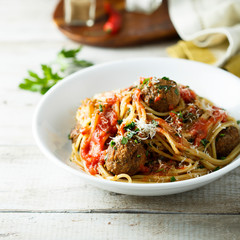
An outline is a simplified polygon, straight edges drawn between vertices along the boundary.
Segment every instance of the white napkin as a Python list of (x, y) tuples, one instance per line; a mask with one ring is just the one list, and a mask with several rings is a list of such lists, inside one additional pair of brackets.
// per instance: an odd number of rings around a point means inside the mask
[(182, 39), (186, 41), (193, 41), (193, 43), (199, 47), (208, 47), (215, 56), (217, 60), (214, 65), (221, 66), (231, 57), (240, 51), (240, 0), (169, 0), (169, 12), (171, 20), (176, 30)]

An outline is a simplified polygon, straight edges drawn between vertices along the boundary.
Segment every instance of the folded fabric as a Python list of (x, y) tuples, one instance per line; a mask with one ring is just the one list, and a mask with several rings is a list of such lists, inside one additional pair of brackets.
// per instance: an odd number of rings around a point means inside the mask
[(209, 64), (213, 64), (216, 62), (216, 58), (208, 48), (200, 48), (194, 45), (192, 42), (188, 41), (179, 41), (177, 44), (171, 47), (167, 48), (167, 52), (168, 52), (170, 56), (178, 58), (183, 58), (192, 60), (197, 61), (203, 62)]
[[(184, 53), (187, 54), (187, 58), (191, 59), (201, 55), (201, 58), (206, 58), (203, 62), (208, 62), (217, 66), (222, 66), (233, 56), (240, 50), (240, 0), (185, 0), (169, 0), (169, 11), (171, 20), (180, 37), (187, 42), (180, 42), (177, 48), (175, 46), (175, 51), (180, 46), (185, 49)], [(203, 53), (197, 48), (195, 46), (202, 48)], [(207, 51), (208, 57), (204, 56)]]
[[(167, 50), (168, 54), (172, 57), (178, 58), (182, 58), (201, 62), (209, 64), (212, 64), (216, 62), (216, 59), (212, 51), (207, 48), (202, 48), (195, 46), (192, 42), (188, 41), (183, 41), (181, 40), (176, 44), (167, 48)], [(240, 77), (240, 54), (237, 54), (231, 58), (224, 64), (223, 68), (239, 77)]]

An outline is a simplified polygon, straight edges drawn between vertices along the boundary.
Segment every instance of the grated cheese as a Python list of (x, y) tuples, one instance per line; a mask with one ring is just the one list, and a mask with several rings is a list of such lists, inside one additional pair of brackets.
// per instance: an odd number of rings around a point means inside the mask
[(153, 84), (159, 83), (159, 79), (158, 78), (154, 76), (151, 80)]
[(138, 136), (139, 139), (144, 140), (148, 139), (150, 137), (151, 139), (155, 136), (157, 127), (156, 128), (156, 124), (152, 123), (144, 123), (146, 122), (142, 119), (138, 120), (136, 118), (136, 126), (139, 130), (140, 135), (144, 135), (146, 137), (142, 137)]
[[(113, 142), (115, 142), (116, 145), (120, 145), (121, 141), (122, 141), (123, 137), (122, 135), (118, 135), (114, 137), (109, 137), (111, 138)], [(109, 145), (111, 143), (110, 141)]]

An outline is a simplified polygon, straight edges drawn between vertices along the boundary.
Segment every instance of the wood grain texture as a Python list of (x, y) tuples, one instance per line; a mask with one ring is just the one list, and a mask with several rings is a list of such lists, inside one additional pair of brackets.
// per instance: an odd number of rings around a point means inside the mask
[(179, 213), (200, 214), (240, 214), (240, 189), (239, 185), (240, 179), (240, 167), (226, 176), (206, 186), (196, 190), (180, 194), (167, 196), (151, 197), (142, 197), (122, 195), (101, 190), (84, 183), (78, 176), (72, 175), (64, 170), (60, 169), (42, 155), (36, 146), (0, 146), (0, 212), (7, 212), (13, 210), (19, 212), (25, 211), (46, 212), (52, 211), (61, 212), (85, 212), (112, 213), (116, 212), (143, 213), (170, 213), (175, 214)]
[(204, 240), (208, 239), (215, 240), (223, 240), (228, 239), (235, 240), (239, 239), (239, 216), (201, 215), (173, 215), (163, 214), (159, 215), (153, 214), (90, 214), (84, 214), (78, 213), (70, 214), (48, 213), (49, 214), (0, 213), (0, 238), (18, 240), (22, 239), (27, 240), (50, 240), (55, 239), (62, 240), (69, 239), (73, 240), (77, 239), (86, 240), (99, 240), (122, 239), (120, 240), (135, 239), (141, 240), (150, 239), (155, 240), (159, 239), (164, 240), (193, 240), (191, 239)]
[(150, 15), (142, 14), (138, 13), (128, 12), (124, 9), (120, 11), (122, 15), (123, 21), (122, 28), (117, 34), (111, 35), (108, 34), (103, 31), (103, 26), (107, 19), (104, 17), (97, 19), (93, 27), (81, 26), (70, 26), (65, 24), (64, 20), (63, 1), (60, 1), (55, 10), (53, 17), (53, 19), (56, 24), (61, 32), (69, 38), (75, 41), (80, 43), (94, 46), (109, 47), (120, 47), (140, 44), (148, 42), (152, 42), (158, 40), (169, 38), (177, 37), (177, 34), (170, 20), (168, 12), (167, 2), (168, 1), (164, 0), (161, 6), (155, 12)]
[[(26, 75), (28, 69), (39, 72), (40, 63), (50, 63), (62, 47), (69, 48), (74, 48), (80, 45), (64, 37), (53, 23), (51, 17), (58, 0), (11, 0), (1, 0), (0, 15), (0, 126), (0, 239), (14, 240), (51, 239), (158, 239), (239, 239), (240, 187), (240, 167), (217, 181), (199, 189), (181, 194), (156, 197), (139, 197), (116, 194), (98, 189), (84, 182), (78, 177), (71, 174), (60, 168), (44, 157), (35, 144), (32, 134), (31, 127), (32, 118), (37, 105), (42, 98), (40, 94), (19, 90), (18, 85)], [(166, 47), (174, 44), (176, 40), (171, 40), (148, 45), (142, 45), (135, 47), (127, 47), (116, 49), (84, 46), (80, 57), (96, 64), (121, 59), (144, 57), (166, 57)]]

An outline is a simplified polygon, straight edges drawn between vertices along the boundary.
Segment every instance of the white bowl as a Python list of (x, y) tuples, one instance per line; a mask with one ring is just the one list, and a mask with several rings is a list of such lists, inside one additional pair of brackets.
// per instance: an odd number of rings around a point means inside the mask
[(142, 195), (146, 196), (163, 195), (178, 193), (194, 189), (200, 187), (217, 179), (234, 169), (240, 165), (240, 158), (235, 159), (233, 162), (221, 169), (210, 174), (193, 179), (177, 182), (145, 184), (123, 183), (104, 180), (89, 175), (82, 171), (68, 160), (71, 153), (71, 143), (68, 139), (68, 135), (75, 123), (75, 113), (80, 104), (80, 100), (100, 92), (122, 88), (130, 86), (134, 82), (138, 80), (140, 76), (146, 77), (155, 76), (161, 77), (166, 76), (178, 82), (189, 86), (201, 96), (208, 98), (217, 105), (227, 109), (229, 113), (237, 119), (240, 119), (240, 79), (223, 70), (211, 66), (196, 62), (184, 60), (165, 58), (138, 58), (113, 62), (104, 64), (100, 64), (77, 72), (69, 76), (60, 82), (46, 93), (43, 97), (36, 110), (33, 121), (33, 133), (38, 146), (47, 157), (65, 169), (77, 175), (88, 183), (103, 189), (119, 193), (134, 195)]

